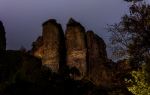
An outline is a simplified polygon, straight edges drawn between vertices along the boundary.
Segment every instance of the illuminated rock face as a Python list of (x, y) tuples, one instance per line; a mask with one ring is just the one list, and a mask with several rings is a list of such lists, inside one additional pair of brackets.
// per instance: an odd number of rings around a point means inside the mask
[(42, 59), (42, 64), (50, 68), (53, 72), (58, 72), (58, 70), (62, 69), (62, 66), (66, 66), (69, 67), (69, 73), (72, 78), (76, 80), (79, 80), (83, 78), (86, 78), (93, 82), (94, 84), (98, 85), (102, 85), (104, 86), (112, 83), (112, 78), (113, 74), (112, 70), (108, 67), (107, 66), (108, 60), (106, 50), (106, 45), (104, 41), (98, 36), (91, 31), (88, 31), (86, 34), (84, 27), (79, 23), (72, 19), (69, 20), (65, 34), (65, 37), (64, 35), (60, 24), (58, 24), (55, 20), (51, 19), (53, 20), (49, 20), (43, 24), (43, 32), (42, 37), (39, 37), (36, 42), (33, 43), (34, 48), (33, 49), (33, 55), (37, 57)]
[(111, 74), (112, 76), (111, 72), (112, 73), (109, 69), (109, 68), (106, 67), (107, 62), (108, 58), (107, 60), (106, 46), (103, 40), (104, 39), (102, 39), (91, 31), (88, 31), (87, 34), (87, 51), (88, 51), (87, 55), (87, 59), (88, 67), (87, 66), (88, 72), (88, 76), (89, 80), (91, 80), (94, 84), (99, 85), (103, 85), (103, 86), (107, 85), (111, 83), (111, 76), (112, 78)]
[(66, 59), (67, 65), (73, 73), (69, 75), (75, 79), (80, 79), (84, 77), (86, 73), (87, 70), (86, 65), (86, 52), (87, 54), (85, 35), (85, 30), (83, 26), (79, 23), (75, 21), (72, 19), (70, 19), (67, 25), (66, 33), (65, 35), (66, 39), (66, 43), (67, 57)]
[(54, 72), (58, 72), (59, 68), (59, 65), (61, 61), (61, 48), (63, 43), (64, 45), (63, 40), (64, 40), (63, 37), (64, 37), (62, 29), (60, 24), (59, 24), (55, 21), (57, 20), (51, 19), (47, 21), (43, 24), (43, 35), (42, 33), (43, 37), (43, 56), (42, 61), (43, 65), (48, 66), (46, 67), (52, 68), (50, 69)]
[(0, 51), (2, 51), (6, 50), (6, 44), (5, 31), (4, 27), (2, 22), (0, 20)]
[(43, 37), (41, 35), (40, 38), (39, 36), (35, 42), (33, 42), (32, 47), (33, 45), (32, 49), (31, 53), (33, 53), (31, 54), (38, 58), (42, 59), (43, 58), (43, 54), (44, 50), (43, 52), (44, 47), (43, 42)]

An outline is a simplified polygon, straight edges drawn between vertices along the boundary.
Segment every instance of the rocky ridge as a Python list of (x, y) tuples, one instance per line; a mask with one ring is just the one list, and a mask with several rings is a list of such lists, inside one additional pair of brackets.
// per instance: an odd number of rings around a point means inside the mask
[(1, 45), (0, 56), (0, 95), (50, 95), (48, 94), (57, 95), (134, 95), (127, 90), (127, 85), (124, 81), (125, 77), (127, 77), (132, 68), (130, 66), (128, 63), (128, 60), (121, 60), (116, 63), (107, 58), (106, 45), (102, 38), (101, 38), (92, 31), (88, 31), (86, 32), (84, 28), (81, 24), (76, 21), (72, 19), (69, 20), (65, 34), (63, 32), (60, 24), (59, 24), (53, 19), (46, 21), (43, 25), (43, 35), (38, 37), (36, 41), (32, 43), (33, 47), (32, 50), (27, 52), (27, 51), (23, 49), (14, 51), (15, 50), (6, 50), (6, 44), (5, 33), (4, 28), (2, 22), (0, 25), (0, 41)]
[[(68, 22), (67, 25), (66, 30), (64, 35), (60, 24), (59, 24), (55, 21), (57, 20), (51, 19), (47, 21), (43, 24), (43, 30), (42, 34), (44, 34), (39, 38), (37, 39), (36, 44), (38, 44), (33, 47), (36, 47), (36, 50), (32, 49), (32, 54), (37, 57), (39, 57), (39, 54), (42, 60), (43, 64), (47, 64), (48, 67), (54, 72), (58, 72), (62, 67), (64, 65), (69, 69), (70, 73), (69, 72), (70, 77), (71, 77), (76, 80), (80, 80), (85, 78), (88, 79), (97, 85), (102, 85), (104, 86), (112, 83), (113, 73), (111, 69), (107, 67), (109, 59), (107, 58), (106, 45), (103, 39), (97, 35), (92, 31), (88, 31), (86, 32), (84, 27), (78, 22), (71, 18)], [(60, 60), (63, 59), (65, 60)]]
[(1, 51), (6, 50), (6, 44), (5, 31), (4, 27), (2, 22), (0, 20), (0, 51), (3, 50)]

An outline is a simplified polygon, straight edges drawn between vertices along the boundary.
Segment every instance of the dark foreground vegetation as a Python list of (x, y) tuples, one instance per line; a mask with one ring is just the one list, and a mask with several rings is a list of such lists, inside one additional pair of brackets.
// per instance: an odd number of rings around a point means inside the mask
[(5, 52), (1, 52), (0, 55), (0, 63), (1, 61), (0, 68), (1, 72), (0, 73), (0, 95), (119, 95), (119, 93), (122, 93), (124, 95), (133, 95), (124, 87), (116, 87), (108, 88), (97, 86), (96, 86), (89, 81), (87, 80), (81, 80), (79, 81), (71, 79), (69, 76), (61, 74), (57, 74), (53, 73), (47, 68), (42, 66), (41, 61), (41, 60), (34, 57), (28, 54), (21, 51), (7, 51)]

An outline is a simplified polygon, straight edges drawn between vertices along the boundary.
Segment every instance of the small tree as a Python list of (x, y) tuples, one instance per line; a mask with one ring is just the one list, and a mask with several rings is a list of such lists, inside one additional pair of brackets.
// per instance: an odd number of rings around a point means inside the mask
[(148, 83), (146, 81), (145, 72), (146, 74), (145, 69), (145, 64), (143, 64), (142, 67), (143, 68), (137, 71), (132, 71), (131, 73), (134, 78), (134, 81), (132, 81), (133, 83), (133, 85), (129, 87), (128, 86), (128, 90), (132, 92), (133, 94), (138, 95), (150, 95), (150, 87)]

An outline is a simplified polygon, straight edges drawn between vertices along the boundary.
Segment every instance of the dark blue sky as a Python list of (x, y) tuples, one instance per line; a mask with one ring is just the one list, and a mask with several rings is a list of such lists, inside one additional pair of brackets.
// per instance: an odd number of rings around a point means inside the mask
[(69, 18), (72, 17), (76, 20), (80, 22), (87, 30), (92, 30), (95, 32), (107, 42), (108, 40), (108, 36), (109, 36), (105, 29), (107, 25), (108, 24), (112, 24), (119, 21), (121, 16), (126, 13), (127, 13), (127, 3), (123, 2), (123, 0), (0, 0), (0, 20), (2, 20), (4, 24), (6, 32), (7, 40), (7, 49), (18, 49), (22, 46), (23, 46), (28, 49), (32, 48), (31, 47), (31, 43), (42, 33), (42, 29), (41, 24), (45, 21), (51, 18), (55, 18), (58, 22), (62, 24), (64, 29)]

